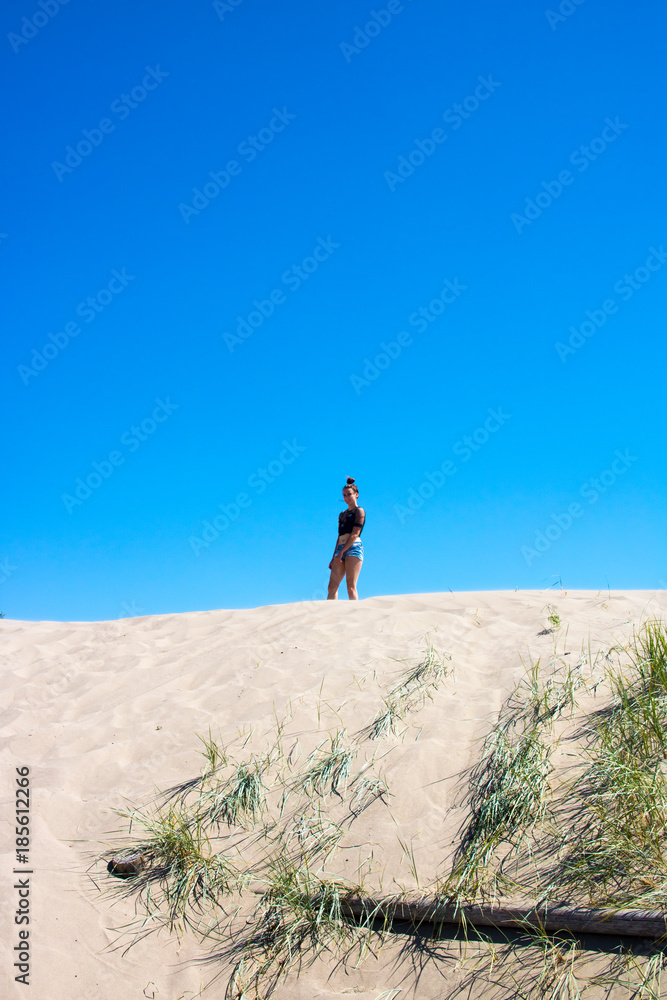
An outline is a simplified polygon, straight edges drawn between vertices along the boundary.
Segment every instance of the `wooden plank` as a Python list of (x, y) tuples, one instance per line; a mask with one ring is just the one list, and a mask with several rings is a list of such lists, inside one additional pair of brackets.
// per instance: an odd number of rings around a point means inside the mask
[(511, 904), (465, 905), (459, 907), (438, 901), (433, 897), (410, 899), (404, 897), (370, 896), (366, 897), (350, 897), (344, 904), (349, 914), (387, 920), (403, 920), (417, 924), (446, 924), (461, 925), (465, 923), (475, 926), (543, 929), (548, 932), (563, 931), (652, 938), (660, 938), (667, 933), (667, 914), (661, 911), (574, 907), (566, 904), (530, 905)]

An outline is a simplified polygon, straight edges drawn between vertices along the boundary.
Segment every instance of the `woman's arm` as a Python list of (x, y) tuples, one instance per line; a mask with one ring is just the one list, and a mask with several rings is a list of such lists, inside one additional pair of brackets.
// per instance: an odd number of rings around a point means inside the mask
[(334, 549), (334, 554), (331, 559), (328, 568), (332, 570), (333, 566), (335, 555), (335, 551), (339, 543), (337, 539), (341, 536), (337, 536), (337, 537)]

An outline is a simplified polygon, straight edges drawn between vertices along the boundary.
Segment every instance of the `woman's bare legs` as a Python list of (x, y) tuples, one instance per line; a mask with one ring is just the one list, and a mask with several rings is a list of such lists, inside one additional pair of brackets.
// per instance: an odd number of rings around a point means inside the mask
[(328, 593), (327, 600), (337, 600), (339, 587), (346, 572), (344, 561), (339, 562), (334, 559), (332, 563), (331, 573), (328, 588)]
[(345, 563), (345, 568), (348, 596), (349, 600), (358, 600), (357, 586), (357, 582), (363, 560), (353, 556), (346, 556)]

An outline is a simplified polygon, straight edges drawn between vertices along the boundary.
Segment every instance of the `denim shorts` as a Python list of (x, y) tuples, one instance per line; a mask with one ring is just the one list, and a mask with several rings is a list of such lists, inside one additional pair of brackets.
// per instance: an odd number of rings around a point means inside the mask
[[(351, 556), (356, 557), (363, 561), (364, 554), (363, 553), (363, 545), (360, 539), (358, 541), (354, 542), (352, 546), (346, 551), (342, 557), (344, 563), (346, 556)], [(340, 543), (336, 548), (334, 555), (334, 558), (338, 557), (345, 543)]]

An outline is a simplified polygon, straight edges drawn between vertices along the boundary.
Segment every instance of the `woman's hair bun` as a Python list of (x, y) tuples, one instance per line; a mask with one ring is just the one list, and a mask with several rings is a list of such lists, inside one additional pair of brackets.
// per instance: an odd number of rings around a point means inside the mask
[(350, 485), (354, 484), (355, 483), (355, 479), (351, 477), (348, 476), (347, 479), (347, 484)]

